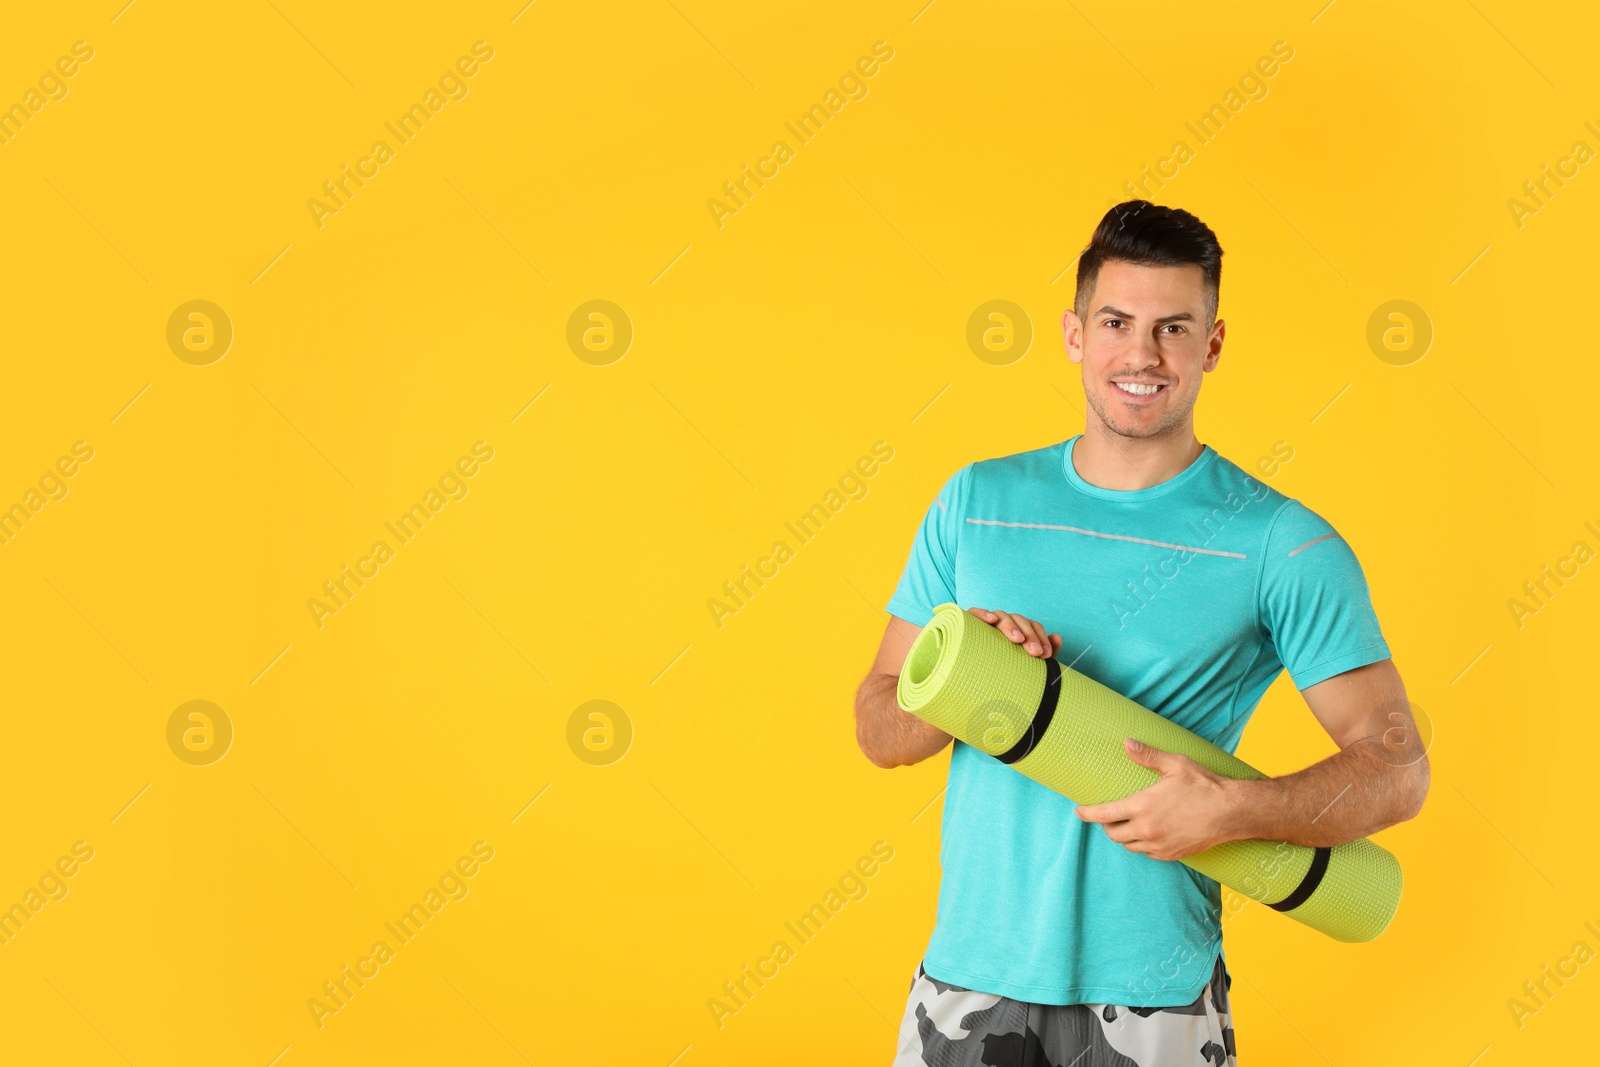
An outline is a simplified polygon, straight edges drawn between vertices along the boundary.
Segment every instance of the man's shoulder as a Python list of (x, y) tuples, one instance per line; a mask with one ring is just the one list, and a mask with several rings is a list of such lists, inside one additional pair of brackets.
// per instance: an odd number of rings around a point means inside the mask
[(1064, 439), (1038, 448), (973, 461), (965, 467), (970, 478), (982, 480), (987, 484), (1010, 482), (1059, 481), (1062, 477), (1063, 450), (1066, 444)]
[(1235, 510), (1249, 513), (1253, 523), (1274, 546), (1287, 540), (1299, 545), (1310, 539), (1333, 534), (1334, 528), (1329, 521), (1299, 498), (1290, 496), (1274, 488), (1266, 479), (1276, 475), (1280, 467), (1268, 463), (1261, 478), (1217, 452), (1203, 487), (1197, 487), (1209, 497), (1227, 499)]
[(1196, 489), (1214, 495), (1232, 493), (1249, 500), (1253, 503), (1266, 505), (1260, 509), (1271, 514), (1282, 508), (1285, 504), (1293, 502), (1292, 498), (1274, 488), (1267, 479), (1279, 472), (1275, 466), (1271, 475), (1258, 476), (1212, 448), (1214, 458)]

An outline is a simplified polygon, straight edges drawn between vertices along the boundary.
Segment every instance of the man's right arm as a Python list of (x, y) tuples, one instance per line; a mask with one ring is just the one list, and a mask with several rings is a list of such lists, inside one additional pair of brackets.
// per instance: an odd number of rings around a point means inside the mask
[[(916, 764), (942, 750), (951, 740), (951, 735), (900, 709), (896, 697), (899, 674), (911, 646), (923, 628), (891, 615), (871, 669), (858, 689), (855, 706), (857, 743), (873, 765), (886, 768)], [(1015, 643), (1023, 644), (1028, 653), (1042, 658), (1056, 655), (1061, 645), (1060, 635), (1046, 634), (1043, 625), (1022, 616), (971, 607), (968, 612), (998, 628)]]

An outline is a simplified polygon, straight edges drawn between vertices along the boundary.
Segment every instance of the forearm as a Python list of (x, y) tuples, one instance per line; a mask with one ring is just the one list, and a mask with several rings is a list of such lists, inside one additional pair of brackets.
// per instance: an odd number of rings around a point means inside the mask
[(898, 678), (894, 675), (876, 673), (868, 675), (858, 690), (855, 707), (857, 740), (860, 747), (874, 765), (887, 768), (914, 764), (937, 753), (950, 743), (952, 736), (900, 709), (895, 695)]
[(1254, 780), (1231, 780), (1228, 784), (1230, 824), (1229, 839), (1266, 839), (1316, 847), (1352, 842), (1416, 815), (1428, 788), (1429, 771), (1426, 756), (1404, 765), (1384, 759), (1382, 747), (1358, 742), (1305, 769), (1283, 777)]

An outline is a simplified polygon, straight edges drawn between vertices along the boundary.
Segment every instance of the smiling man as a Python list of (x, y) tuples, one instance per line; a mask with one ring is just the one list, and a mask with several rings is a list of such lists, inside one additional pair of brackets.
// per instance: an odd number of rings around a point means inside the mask
[(1269, 684), (1285, 669), (1339, 752), (1292, 775), (1249, 781), (1225, 780), (1178, 754), (1127, 744), (1127, 759), (1160, 773), (1155, 784), (1124, 799), (1083, 808), (960, 740), (954, 741), (943, 811), (941, 882), (935, 928), (911, 982), (895, 1064), (1085, 1067), (1194, 1067), (1237, 1063), (1222, 942), (1220, 884), (1175, 861), (1224, 841), (1255, 838), (1331, 847), (1416, 816), (1428, 789), (1428, 763), (1355, 553), (1334, 527), (1302, 503), (1273, 490), (1198, 440), (1192, 419), (1202, 380), (1220, 364), (1226, 324), (1217, 318), (1222, 251), (1212, 230), (1190, 213), (1135, 200), (1108, 211), (1079, 260), (1074, 307), (1062, 318), (1067, 354), (1080, 367), (1087, 408), (1085, 432), (1041, 449), (969, 463), (950, 477), (925, 516), (888, 609), (892, 616), (856, 701), (857, 743), (875, 766), (916, 764), (950, 745), (953, 738), (898, 708), (894, 689), (907, 649), (939, 603), (956, 602), (1038, 657), (1053, 657), (1231, 752)]

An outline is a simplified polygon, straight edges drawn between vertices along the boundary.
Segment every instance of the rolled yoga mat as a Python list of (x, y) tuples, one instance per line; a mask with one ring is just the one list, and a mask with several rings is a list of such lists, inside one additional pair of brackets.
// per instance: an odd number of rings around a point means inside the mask
[[(1162, 750), (1182, 753), (1217, 774), (1236, 779), (1261, 779), (1264, 775), (1212, 743), (1051, 658), (1032, 657), (994, 627), (951, 603), (940, 605), (909, 651), (897, 684), (898, 706), (1084, 806), (1122, 798), (1156, 782), (1160, 775), (1129, 760), (1122, 741), (1129, 736)], [(1255, 839), (1226, 842), (1179, 860), (1189, 867), (1342, 942), (1363, 942), (1381, 935), (1397, 911), (1403, 881), (1398, 861), (1390, 852), (1366, 839), (1323, 848)]]

